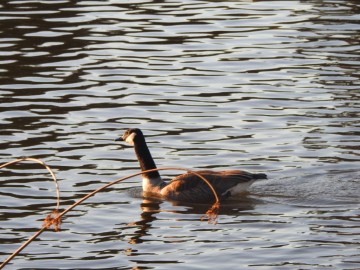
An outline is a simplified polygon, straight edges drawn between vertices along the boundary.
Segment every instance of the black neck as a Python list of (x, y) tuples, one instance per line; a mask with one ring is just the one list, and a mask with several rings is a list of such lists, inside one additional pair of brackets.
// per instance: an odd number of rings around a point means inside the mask
[[(142, 171), (144, 171), (157, 168), (146, 143), (144, 138), (140, 138), (135, 138), (134, 149)], [(143, 177), (145, 177), (149, 179), (160, 179), (160, 175), (158, 171), (155, 171), (151, 172), (143, 173)]]

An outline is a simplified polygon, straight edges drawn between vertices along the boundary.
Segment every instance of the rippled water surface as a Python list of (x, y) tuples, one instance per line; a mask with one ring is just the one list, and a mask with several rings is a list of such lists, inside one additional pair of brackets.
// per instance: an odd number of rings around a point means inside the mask
[[(217, 226), (200, 220), (209, 206), (144, 200), (137, 193), (141, 178), (137, 177), (118, 184), (88, 200), (64, 218), (61, 232), (46, 231), (10, 263), (5, 269), (313, 269), (360, 269), (359, 150), (360, 136), (360, 14), (360, 4), (356, 1), (324, 0), (298, 1), (152, 1), (136, 0), (80, 1), (54, 0), (32, 1), (5, 0), (0, 2), (0, 162), (4, 163), (22, 156), (38, 157), (52, 167), (59, 179), (62, 209), (105, 183), (138, 171), (138, 164), (132, 149), (113, 141), (128, 127), (140, 127), (146, 135), (150, 149), (159, 167), (172, 166), (196, 169), (220, 169), (233, 168), (268, 173), (269, 180), (255, 183), (245, 197), (233, 199), (222, 205)], [(25, 162), (0, 170), (0, 261), (4, 260), (40, 227), (44, 218), (55, 206), (55, 189), (50, 176), (40, 165)], [(162, 172), (168, 176), (177, 172)]]

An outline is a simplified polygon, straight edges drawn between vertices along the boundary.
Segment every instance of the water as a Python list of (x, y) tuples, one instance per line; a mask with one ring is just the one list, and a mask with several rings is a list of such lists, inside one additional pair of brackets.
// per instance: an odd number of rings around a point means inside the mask
[[(222, 205), (217, 226), (200, 221), (209, 206), (143, 200), (134, 190), (140, 186), (140, 178), (134, 178), (117, 185), (87, 201), (64, 218), (61, 233), (47, 231), (15, 258), (6, 269), (275, 269), (360, 269), (359, 230), (359, 156), (360, 112), (359, 5), (357, 1), (318, 0), (308, 1), (128, 1), (27, 1), (6, 0), (0, 3), (1, 36), (0, 41), (0, 150), (1, 164), (22, 156), (38, 157), (53, 168), (59, 180), (63, 208), (105, 183), (139, 170), (132, 149), (112, 141), (128, 127), (140, 127), (146, 135), (152, 153), (159, 167), (172, 166), (196, 169), (220, 169), (235, 168), (268, 173), (269, 180), (254, 184), (245, 197), (234, 199)], [(0, 215), (0, 256), (2, 261), (41, 227), (42, 220), (55, 206), (55, 191), (50, 175), (39, 165), (26, 162), (1, 170)], [(162, 172), (169, 176), (178, 172)]]

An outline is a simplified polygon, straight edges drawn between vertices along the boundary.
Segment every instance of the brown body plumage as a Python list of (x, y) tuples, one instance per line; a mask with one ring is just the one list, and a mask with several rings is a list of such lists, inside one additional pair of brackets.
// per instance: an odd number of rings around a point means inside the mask
[[(156, 196), (172, 200), (196, 203), (202, 203), (213, 202), (215, 197), (208, 185), (196, 175), (191, 173), (187, 173), (177, 176), (171, 181), (167, 183), (162, 180), (158, 171), (148, 172), (142, 174), (143, 178), (143, 192), (151, 196)], [(219, 198), (223, 200), (231, 196), (244, 192), (254, 181), (267, 178), (265, 174), (260, 173), (256, 174), (240, 170), (213, 171), (207, 170), (196, 171), (208, 180), (215, 190)], [(134, 146), (135, 152), (141, 167), (142, 171), (156, 169), (156, 166), (148, 148), (141, 130), (137, 129), (128, 129), (121, 138), (123, 140)]]

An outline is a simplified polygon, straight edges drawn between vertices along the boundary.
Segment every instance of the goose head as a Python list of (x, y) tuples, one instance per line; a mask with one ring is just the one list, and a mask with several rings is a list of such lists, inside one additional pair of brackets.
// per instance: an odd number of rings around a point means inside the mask
[(131, 145), (134, 145), (136, 140), (143, 138), (143, 134), (141, 130), (137, 128), (130, 128), (126, 130), (122, 136), (114, 140), (117, 141), (124, 141)]

